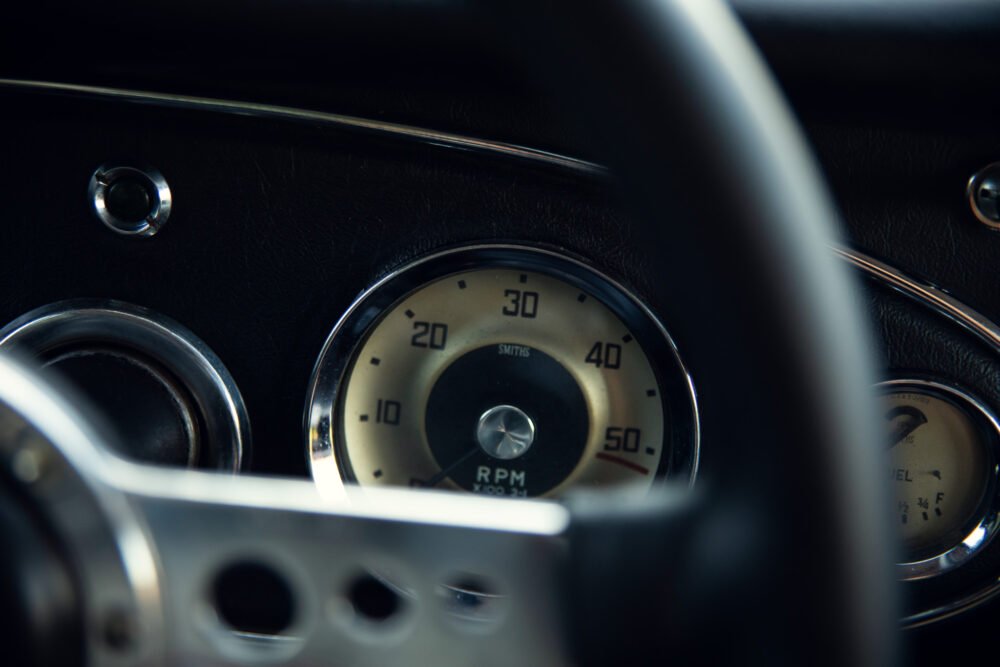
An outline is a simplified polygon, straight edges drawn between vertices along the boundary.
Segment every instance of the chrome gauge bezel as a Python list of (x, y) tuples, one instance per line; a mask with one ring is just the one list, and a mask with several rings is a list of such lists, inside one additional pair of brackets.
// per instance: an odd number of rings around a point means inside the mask
[(215, 470), (237, 473), (245, 470), (251, 457), (252, 439), (248, 410), (234, 378), (218, 356), (190, 330), (168, 317), (144, 307), (112, 299), (81, 298), (57, 302), (29, 311), (0, 329), (0, 349), (40, 360), (57, 350), (82, 345), (109, 346), (133, 352), (159, 365), (189, 393), (205, 432), (208, 445), (204, 465)]
[(989, 477), (986, 488), (979, 506), (963, 530), (964, 536), (957, 544), (941, 552), (919, 560), (896, 563), (897, 577), (902, 581), (917, 581), (939, 576), (962, 566), (987, 547), (1000, 529), (1000, 453), (1000, 421), (986, 404), (965, 390), (953, 385), (934, 380), (911, 378), (899, 378), (877, 384), (876, 388), (880, 395), (902, 391), (909, 389), (945, 400), (957, 406), (977, 422), (977, 427), (987, 439), (985, 443)]
[(356, 355), (371, 331), (395, 304), (426, 285), (453, 274), (490, 267), (535, 271), (549, 275), (575, 286), (598, 299), (630, 328), (649, 358), (659, 384), (666, 426), (665, 445), (670, 447), (669, 456), (663, 456), (657, 478), (692, 484), (697, 473), (700, 447), (700, 423), (694, 383), (671, 336), (653, 312), (625, 286), (584, 261), (552, 250), (515, 244), (483, 244), (452, 248), (423, 257), (397, 268), (363, 291), (336, 324), (326, 340), (313, 370), (305, 413), (306, 445), (312, 476), (322, 493), (333, 496), (342, 495), (346, 480), (353, 480), (353, 473), (342, 449), (342, 434), (336, 431), (343, 387)]

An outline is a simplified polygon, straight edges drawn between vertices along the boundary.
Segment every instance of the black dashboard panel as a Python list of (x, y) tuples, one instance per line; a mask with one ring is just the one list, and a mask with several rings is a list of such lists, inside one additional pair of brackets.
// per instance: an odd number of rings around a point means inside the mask
[[(132, 103), (12, 86), (2, 93), (10, 122), (0, 144), (9, 159), (0, 168), (0, 176), (32, 196), (11, 197), (6, 207), (0, 280), (14, 288), (0, 293), (0, 319), (5, 322), (45, 304), (76, 297), (117, 299), (154, 309), (191, 328), (224, 360), (247, 402), (255, 442), (250, 470), (268, 474), (308, 476), (302, 427), (306, 389), (315, 358), (332, 326), (361, 290), (402, 263), (443, 247), (478, 241), (514, 240), (560, 250), (586, 258), (648, 298), (667, 323), (682, 316), (661, 287), (648, 282), (654, 273), (631, 244), (628, 221), (600, 169), (586, 163), (568, 167), (417, 142), (409, 137), (316, 121), (294, 123), (266, 117)], [(986, 259), (996, 236), (970, 219), (963, 197), (964, 173), (989, 157), (974, 134), (823, 121), (806, 125), (841, 203), (851, 244), (949, 288), (988, 316), (997, 307)], [(1000, 405), (996, 351), (945, 319), (876, 282), (863, 282), (881, 343), (884, 377), (927, 375), (958, 382), (995, 406)], [(147, 240), (113, 235), (97, 221), (89, 207), (85, 185), (95, 167), (107, 161), (155, 165), (166, 176), (174, 196), (174, 213), (160, 234)], [(1000, 551), (994, 549), (954, 576), (920, 585), (917, 598), (947, 601), (957, 589), (975, 592), (997, 567)], [(942, 650), (934, 627), (913, 632), (933, 650)], [(711, 438), (711, 387), (707, 387), (707, 434)], [(709, 446), (702, 467), (711, 474), (713, 454)], [(965, 252), (981, 261), (953, 262)], [(981, 608), (968, 617), (990, 619)]]
[(852, 241), (881, 257), (891, 258), (893, 262), (944, 287), (997, 322), (1000, 317), (1000, 293), (996, 286), (995, 262), (1000, 250), (1000, 235), (975, 219), (966, 200), (966, 183), (975, 172), (1000, 158), (1000, 134), (988, 126), (957, 121), (950, 125), (941, 119), (935, 125), (904, 123), (892, 126), (885, 123), (844, 125), (818, 124), (809, 126), (810, 134), (837, 197)]
[[(631, 247), (629, 227), (612, 191), (597, 177), (524, 161), (501, 159), (313, 122), (299, 123), (112, 102), (10, 88), (0, 92), (7, 122), (0, 132), (0, 176), (6, 185), (0, 246), (0, 324), (45, 304), (73, 297), (115, 298), (152, 308), (188, 326), (222, 358), (239, 385), (250, 411), (255, 445), (251, 471), (307, 476), (302, 428), (305, 393), (314, 360), (333, 324), (361, 290), (394, 267), (441, 247), (482, 240), (513, 240), (561, 249), (591, 260), (646, 298), (666, 322), (682, 317), (667, 288), (651, 285), (649, 261)], [(965, 182), (979, 168), (1000, 158), (1000, 132), (994, 127), (1000, 92), (984, 81), (999, 52), (995, 37), (1000, 11), (991, 2), (816, 2), (734, 1), (798, 111), (844, 216), (847, 242), (955, 295), (993, 321), (1000, 321), (1000, 295), (995, 278), (1000, 236), (973, 220), (965, 200)], [(342, 50), (299, 68), (298, 61), (317, 57), (304, 42), (289, 49), (275, 42), (235, 63), (220, 57), (260, 26), (247, 19), (228, 26), (221, 11), (194, 40), (124, 59), (112, 52), (73, 62), (25, 48), (32, 35), (5, 40), (0, 76), (48, 79), (292, 105), (418, 125), (587, 156), (586, 129), (567, 122), (527, 84), (483, 52), (456, 63), (426, 45), (447, 26), (427, 25), (422, 39), (385, 34), (386, 52), (357, 51), (347, 35)], [(864, 283), (872, 318), (877, 324), (886, 374), (927, 373), (960, 381), (1000, 409), (996, 350), (880, 285)], [(175, 209), (168, 226), (154, 239), (127, 239), (109, 234), (89, 211), (85, 186), (95, 167), (108, 160), (152, 164), (164, 173), (175, 195)], [(963, 656), (998, 618), (995, 604), (911, 633), (911, 659), (925, 664)], [(121, 2), (104, 28), (109, 36), (130, 34), (137, 20)], [(988, 578), (1000, 556), (974, 561), (969, 578)]]

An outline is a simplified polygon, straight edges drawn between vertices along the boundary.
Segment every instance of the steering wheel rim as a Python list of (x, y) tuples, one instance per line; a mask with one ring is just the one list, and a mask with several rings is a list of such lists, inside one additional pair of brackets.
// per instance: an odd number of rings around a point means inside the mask
[[(845, 269), (835, 263), (827, 245), (838, 229), (834, 208), (797, 126), (750, 41), (722, 2), (637, 0), (611, 3), (545, 3), (532, 35), (547, 49), (566, 98), (591, 114), (601, 147), (640, 223), (632, 228), (636, 247), (647, 249), (642, 260), (657, 268), (659, 280), (683, 287), (665, 292), (685, 318), (670, 320), (701, 391), (704, 452), (718, 451), (715, 469), (705, 470), (698, 482), (704, 504), (684, 535), (656, 536), (653, 524), (626, 520), (619, 537), (672, 555), (667, 567), (680, 566), (686, 574), (660, 595), (643, 594), (642, 580), (633, 587), (600, 586), (576, 606), (579, 637), (654, 636), (693, 663), (713, 664), (752, 657), (770, 663), (891, 664), (895, 637), (895, 596), (890, 522), (883, 521), (878, 438), (872, 414), (869, 346)], [(596, 536), (585, 553), (598, 554), (577, 575), (601, 583), (600, 572), (649, 572), (665, 566), (635, 550), (625, 554), (600, 547)], [(590, 665), (622, 657), (623, 647), (590, 641), (581, 654)], [(606, 611), (638, 604), (620, 623)], [(661, 626), (642, 617), (672, 619), (665, 641)], [(635, 648), (624, 655), (648, 660), (648, 648)], [(719, 626), (728, 639), (718, 642)]]
[[(657, 301), (689, 316), (670, 324), (701, 386), (706, 451), (719, 447), (717, 472), (703, 475), (697, 513), (666, 517), (654, 510), (621, 512), (583, 509), (575, 539), (583, 554), (570, 579), (580, 663), (605, 664), (612, 658), (650, 659), (649, 643), (637, 642), (623, 649), (605, 638), (637, 631), (665, 640), (687, 661), (711, 663), (738, 657), (733, 650), (778, 663), (884, 664), (892, 659), (894, 596), (888, 526), (879, 520), (878, 443), (865, 387), (870, 387), (868, 346), (843, 267), (837, 266), (825, 243), (836, 229), (833, 207), (789, 113), (754, 50), (728, 10), (716, 0), (636, 0), (573, 4), (555, 1), (491, 7), (499, 39), (515, 53), (544, 54), (546, 81), (575, 112), (592, 115), (599, 145), (632, 207), (636, 260), (658, 269)], [(652, 596), (623, 596), (614, 586), (594, 585), (606, 571), (620, 572), (625, 591), (642, 592), (648, 571), (665, 566), (683, 573), (663, 578)], [(282, 11), (312, 17), (325, 12), (306, 2), (282, 3)], [(600, 549), (612, 536), (628, 549)], [(509, 43), (514, 29), (529, 47)], [(720, 625), (729, 641), (716, 641)], [(329, 20), (342, 8), (332, 3)]]

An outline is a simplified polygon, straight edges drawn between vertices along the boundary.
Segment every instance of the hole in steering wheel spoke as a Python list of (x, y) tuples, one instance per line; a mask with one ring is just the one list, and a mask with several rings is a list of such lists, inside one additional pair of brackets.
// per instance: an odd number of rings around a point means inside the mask
[(295, 616), (295, 601), (291, 587), (286, 579), (273, 567), (258, 562), (246, 561), (227, 565), (216, 575), (212, 589), (212, 600), (220, 620), (236, 634), (263, 637), (276, 637), (286, 631), (293, 623)]
[(402, 612), (406, 602), (398, 589), (382, 578), (369, 573), (365, 573), (355, 578), (347, 590), (347, 598), (352, 606), (356, 615), (360, 618), (375, 623), (382, 623), (390, 620)]
[(446, 616), (461, 629), (474, 632), (488, 632), (495, 628), (502, 619), (507, 605), (507, 597), (500, 593), (497, 586), (482, 576), (463, 573), (451, 578), (438, 586), (437, 593)]

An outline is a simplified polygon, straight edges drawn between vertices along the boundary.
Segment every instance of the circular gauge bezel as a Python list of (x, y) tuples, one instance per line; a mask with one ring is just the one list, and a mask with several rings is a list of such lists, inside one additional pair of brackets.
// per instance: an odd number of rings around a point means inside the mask
[(24, 314), (0, 329), (0, 350), (9, 350), (46, 363), (59, 352), (104, 348), (137, 355), (138, 362), (151, 363), (163, 369), (166, 377), (176, 381), (191, 401), (204, 430), (207, 446), (204, 467), (236, 473), (247, 470), (251, 455), (251, 431), (249, 414), (236, 382), (219, 357), (196, 335), (176, 321), (149, 309), (117, 300), (81, 298), (52, 303)]
[(346, 480), (355, 481), (348, 457), (344, 454), (342, 426), (338, 418), (343, 398), (341, 390), (358, 353), (372, 331), (397, 303), (429, 284), (454, 274), (486, 268), (518, 269), (538, 272), (566, 282), (598, 300), (626, 325), (645, 353), (658, 383), (664, 418), (664, 445), (670, 448), (661, 459), (655, 478), (677, 480), (692, 484), (697, 473), (700, 447), (700, 424), (694, 384), (673, 340), (658, 318), (627, 288), (583, 261), (548, 249), (510, 244), (490, 244), (458, 247), (438, 252), (411, 262), (393, 271), (362, 292), (337, 323), (325, 342), (312, 374), (305, 418), (308, 457), (313, 478), (322, 493), (338, 496), (343, 494)]
[(979, 506), (959, 532), (961, 538), (957, 544), (928, 557), (896, 564), (897, 577), (903, 581), (916, 581), (935, 577), (954, 570), (963, 565), (980, 552), (990, 543), (1000, 528), (1000, 465), (1000, 422), (990, 408), (968, 392), (953, 385), (934, 380), (909, 378), (889, 380), (875, 385), (881, 396), (906, 391), (927, 395), (948, 402), (969, 418), (981, 436), (986, 458), (988, 479)]

